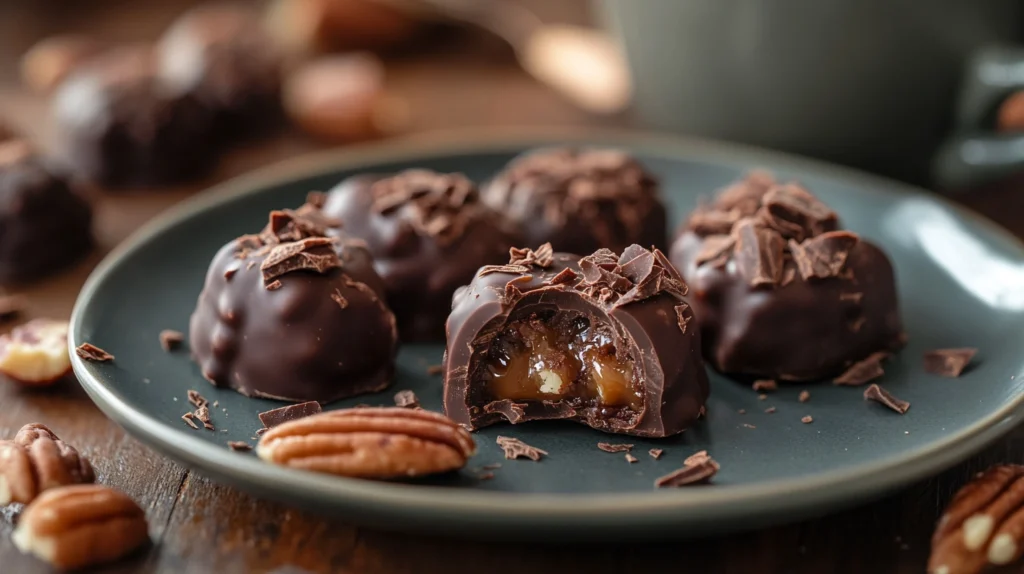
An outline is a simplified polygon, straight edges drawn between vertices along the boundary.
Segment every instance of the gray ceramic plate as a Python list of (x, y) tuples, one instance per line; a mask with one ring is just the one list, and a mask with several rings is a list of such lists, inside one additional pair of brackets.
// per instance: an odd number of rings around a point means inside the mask
[[(650, 532), (689, 535), (797, 519), (861, 501), (950, 466), (1011, 428), (1019, 416), (1024, 368), (1024, 246), (991, 223), (922, 192), (885, 180), (773, 153), (655, 136), (587, 132), (546, 138), (535, 133), (499, 141), (478, 136), (436, 138), (329, 153), (271, 167), (220, 186), (160, 217), (111, 254), (96, 270), (81, 293), (72, 320), (70, 346), (89, 341), (117, 355), (114, 364), (73, 363), (82, 385), (104, 412), (141, 440), (198, 471), (256, 493), (335, 514), (355, 522), (390, 528), (487, 536), (582, 538), (643, 536)], [(881, 244), (895, 261), (909, 345), (887, 368), (882, 384), (913, 405), (904, 417), (861, 398), (861, 390), (825, 384), (784, 388), (762, 401), (750, 388), (713, 373), (708, 418), (680, 437), (663, 441), (634, 440), (638, 463), (596, 449), (598, 441), (624, 441), (568, 422), (493, 427), (476, 434), (480, 452), (463, 472), (417, 485), (350, 480), (274, 467), (226, 447), (226, 440), (250, 440), (260, 425), (256, 413), (279, 405), (210, 387), (185, 352), (165, 353), (157, 342), (161, 329), (185, 330), (211, 256), (226, 241), (262, 227), (269, 209), (300, 204), (308, 190), (323, 190), (351, 173), (419, 167), (464, 172), (476, 180), (486, 179), (522, 149), (560, 142), (612, 145), (633, 151), (660, 179), (675, 222), (680, 221), (699, 199), (752, 167), (767, 167), (783, 178), (796, 177), (838, 210), (847, 227)], [(441, 380), (425, 370), (441, 360), (442, 346), (409, 346), (400, 352), (398, 375), (391, 391), (331, 405), (391, 404), (394, 390), (414, 389), (429, 410), (441, 407)], [(680, 466), (685, 457), (706, 448), (723, 466), (712, 486), (654, 491), (653, 479)], [(976, 366), (958, 380), (924, 374), (920, 358), (924, 349), (961, 346), (980, 347)], [(212, 417), (218, 431), (192, 430), (182, 422), (188, 388), (220, 402)], [(543, 462), (504, 461), (494, 439), (499, 433), (514, 436), (551, 453)], [(474, 468), (501, 461), (491, 481), (477, 481)], [(654, 446), (666, 452), (657, 462), (646, 454)], [(803, 388), (811, 390), (809, 403), (796, 401)]]

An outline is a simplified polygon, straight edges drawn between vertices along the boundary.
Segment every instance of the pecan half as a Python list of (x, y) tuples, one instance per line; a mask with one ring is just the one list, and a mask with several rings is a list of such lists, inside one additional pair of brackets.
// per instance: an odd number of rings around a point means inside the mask
[(28, 504), (45, 490), (66, 485), (92, 482), (96, 479), (90, 463), (73, 448), (61, 440), (44, 425), (34, 423), (23, 426), (12, 441), (0, 441), (0, 505), (15, 502)]
[(13, 329), (10, 334), (0, 335), (0, 372), (15, 382), (32, 386), (48, 386), (58, 381), (71, 371), (71, 364), (67, 346), (68, 322), (47, 319), (35, 319)]
[(148, 529), (144, 511), (127, 495), (103, 485), (74, 485), (51, 490), (44, 493), (25, 509), (12, 536), (13, 543), (24, 553), (30, 553), (55, 566), (65, 569), (79, 568), (115, 560), (142, 546), (148, 539)]
[(380, 408), (367, 407), (326, 412), (284, 423), (269, 430), (261, 437), (257, 449), (258, 456), (265, 461), (293, 468), (352, 477), (383, 479), (424, 475), (460, 469), (475, 452), (475, 443), (467, 431), (450, 419), (438, 413), (422, 410), (396, 407)]
[(977, 574), (990, 565), (1006, 565), (1018, 560), (1024, 553), (1024, 466), (1003, 464), (992, 467), (959, 490), (947, 507), (937, 526), (932, 539), (932, 549), (927, 571), (932, 574)]

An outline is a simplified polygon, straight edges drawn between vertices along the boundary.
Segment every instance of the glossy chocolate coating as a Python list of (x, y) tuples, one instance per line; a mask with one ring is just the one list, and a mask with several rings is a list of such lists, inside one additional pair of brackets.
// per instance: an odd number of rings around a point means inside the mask
[(397, 333), (394, 317), (382, 299), (384, 286), (372, 266), (370, 255), (360, 241), (335, 237), (335, 248), (342, 267), (319, 273), (312, 270), (290, 271), (277, 278), (281, 285), (275, 289), (267, 287), (260, 266), (268, 254), (245, 249), (245, 237), (227, 244), (215, 255), (190, 323), (190, 339), (193, 355), (204, 377), (217, 386), (231, 387), (243, 394), (298, 402), (313, 400), (325, 402), (384, 389), (391, 383), (397, 349)]
[(634, 243), (649, 247), (665, 248), (667, 238), (666, 210), (659, 197), (657, 182), (635, 159), (620, 151), (602, 150), (552, 149), (530, 152), (512, 161), (506, 169), (485, 186), (483, 193), (484, 202), (514, 220), (524, 229), (525, 244), (533, 246), (549, 243), (558, 251), (573, 253), (591, 253), (600, 248), (607, 248), (617, 252)]
[[(422, 170), (411, 170), (395, 176), (366, 175), (349, 178), (333, 189), (329, 194), (323, 213), (339, 220), (345, 233), (364, 240), (373, 256), (374, 266), (386, 285), (387, 299), (397, 318), (401, 338), (404, 342), (442, 341), (453, 292), (470, 281), (482, 265), (504, 262), (511, 247), (521, 242), (520, 236), (496, 213), (479, 202), (476, 187), (459, 174), (439, 174)], [(380, 189), (376, 185), (405, 187), (420, 195), (381, 209)], [(448, 189), (458, 189), (466, 197), (459, 205), (449, 204), (444, 195)], [(444, 217), (450, 225), (440, 234), (431, 231), (431, 226)]]
[(185, 181), (202, 175), (212, 167), (216, 159), (212, 138), (211, 112), (193, 96), (176, 94), (157, 75), (151, 52), (145, 48), (121, 48), (92, 59), (63, 82), (53, 99), (53, 117), (60, 134), (60, 153), (64, 161), (73, 168), (76, 175), (110, 187), (163, 185)]
[(23, 140), (11, 139), (4, 142), (0, 141), (0, 283), (15, 283), (37, 279), (59, 272), (82, 258), (94, 245), (91, 231), (92, 213), (90, 205), (68, 182), (64, 177), (38, 155)]
[[(834, 276), (803, 278), (791, 254), (785, 255), (781, 276), (787, 278), (774, 285), (753, 286), (741, 275), (735, 252), (730, 249), (717, 260), (697, 262), (709, 237), (726, 237), (719, 233), (709, 233), (704, 224), (696, 224), (703, 214), (698, 212), (674, 243), (669, 256), (691, 287), (691, 301), (701, 329), (705, 357), (721, 372), (784, 381), (807, 381), (836, 376), (853, 363), (877, 351), (892, 351), (902, 346), (902, 330), (893, 269), (886, 255), (877, 246), (859, 238), (846, 255), (842, 271)], [(733, 207), (735, 215), (758, 217), (761, 198), (774, 184), (761, 187), (746, 197), (754, 199)], [(840, 227), (834, 215), (825, 218), (817, 231), (807, 232), (808, 237), (825, 234)], [(734, 198), (744, 192), (741, 181), (731, 187)]]
[[(708, 381), (701, 354), (700, 334), (691, 321), (693, 315), (681, 294), (685, 289), (680, 280), (674, 283), (683, 289), (667, 289), (675, 270), (665, 271), (665, 276), (647, 284), (649, 294), (639, 299), (629, 294), (638, 281), (625, 282), (611, 297), (601, 295), (601, 286), (591, 290), (578, 256), (558, 252), (549, 268), (530, 267), (526, 272), (482, 272), (456, 293), (447, 327), (448, 343), (444, 361), (445, 374), (444, 401), (446, 415), (473, 430), (505, 420), (514, 423), (548, 419), (571, 419), (602, 431), (649, 437), (662, 437), (680, 433), (699, 418), (709, 393)], [(487, 383), (484, 361), (491, 343), (506, 326), (530, 315), (547, 311), (572, 311), (589, 319), (591, 325), (606, 326), (614, 335), (615, 355), (632, 359), (635, 382), (641, 389), (644, 408), (630, 418), (617, 417), (595, 404), (574, 405), (567, 401), (517, 401), (488, 399), (482, 389)], [(565, 283), (550, 285), (551, 280), (568, 269), (577, 275)], [(630, 253), (652, 255), (650, 251), (632, 245)], [(509, 295), (510, 280), (515, 290)]]
[(178, 18), (162, 37), (156, 49), (159, 72), (175, 92), (192, 95), (215, 113), (215, 133), (227, 139), (234, 139), (259, 133), (281, 124), (282, 114), (280, 99), (282, 56), (260, 21), (254, 7), (236, 2), (216, 2), (194, 8)]

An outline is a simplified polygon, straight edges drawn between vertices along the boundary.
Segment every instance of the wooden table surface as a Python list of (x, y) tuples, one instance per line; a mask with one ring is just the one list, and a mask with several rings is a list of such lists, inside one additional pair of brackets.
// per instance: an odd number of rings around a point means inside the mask
[[(0, 383), (0, 436), (11, 436), (22, 424), (41, 421), (86, 454), (95, 465), (100, 481), (126, 491), (147, 510), (153, 545), (123, 561), (95, 572), (232, 573), (252, 572), (435, 573), (482, 572), (676, 572), (923, 573), (932, 527), (950, 494), (975, 472), (996, 461), (1023, 462), (1024, 430), (1018, 430), (970, 460), (940, 475), (891, 494), (885, 499), (816, 520), (764, 530), (702, 540), (657, 542), (641, 545), (610, 542), (582, 546), (559, 543), (524, 546), (391, 533), (364, 529), (262, 500), (215, 483), (172, 462), (137, 442), (102, 415), (73, 380), (50, 390), (31, 391)], [(578, 111), (525, 76), (495, 40), (463, 34), (421, 55), (389, 61), (389, 85), (410, 100), (414, 131), (470, 126), (630, 124), (628, 117), (599, 121)], [(53, 142), (47, 127), (45, 102), (21, 92), (16, 86), (15, 59), (32, 40), (57, 30), (100, 30), (115, 39), (152, 38), (179, 9), (182, 1), (116, 3), (118, 10), (70, 8), (60, 17), (39, 17), (29, 2), (0, 4), (0, 115), (41, 142)], [(98, 198), (96, 228), (101, 247), (84, 264), (55, 278), (22, 289), (32, 302), (28, 317), (67, 317), (81, 284), (100, 257), (146, 220), (208, 185), (256, 167), (319, 147), (295, 133), (231, 153), (213, 178), (193, 185), (145, 194), (103, 194)], [(968, 203), (1024, 237), (1024, 195), (1007, 189), (967, 198)], [(18, 552), (8, 538), (16, 516), (9, 510), (0, 519), (0, 573), (48, 572), (47, 566)], [(580, 2), (552, 3), (534, 1), (535, 6), (565, 20), (580, 18)]]

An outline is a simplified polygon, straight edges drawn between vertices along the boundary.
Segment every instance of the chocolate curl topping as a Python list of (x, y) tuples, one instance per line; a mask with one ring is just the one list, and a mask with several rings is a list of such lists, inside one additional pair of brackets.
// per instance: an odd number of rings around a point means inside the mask
[(843, 270), (850, 251), (855, 247), (859, 240), (858, 236), (852, 233), (844, 231), (834, 231), (822, 234), (798, 244), (795, 240), (790, 240), (789, 248), (801, 277), (805, 280), (812, 278), (826, 278), (839, 276)]
[(465, 208), (478, 204), (479, 194), (475, 185), (462, 174), (442, 174), (427, 170), (415, 169), (404, 171), (394, 176), (376, 181), (371, 188), (373, 198), (372, 209), (380, 215), (391, 216), (401, 210), (415, 232), (423, 236), (435, 237), (442, 246), (450, 244), (463, 235), (467, 224)]
[(324, 237), (312, 237), (303, 240), (281, 244), (274, 246), (260, 266), (265, 284), (269, 284), (282, 275), (295, 271), (308, 270), (323, 274), (331, 269), (341, 267), (341, 263), (335, 250), (335, 244), (333, 239)]
[(649, 250), (635, 244), (626, 248), (618, 258), (610, 250), (602, 249), (589, 256), (582, 258), (579, 263), (583, 277), (582, 281), (576, 285), (576, 289), (602, 302), (617, 307), (644, 300), (663, 292), (667, 292), (681, 299), (687, 293), (687, 287), (676, 270), (660, 250)]
[(535, 266), (539, 268), (547, 268), (551, 266), (553, 262), (553, 250), (550, 243), (544, 243), (535, 251), (528, 248), (520, 248), (512, 247), (510, 250), (510, 258), (509, 265)]
[(762, 212), (766, 222), (778, 231), (786, 238), (801, 241), (809, 237), (814, 237), (828, 231), (835, 230), (838, 224), (837, 215), (831, 209), (809, 192), (793, 183), (771, 188), (764, 196)]

